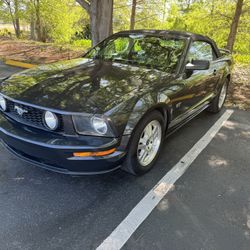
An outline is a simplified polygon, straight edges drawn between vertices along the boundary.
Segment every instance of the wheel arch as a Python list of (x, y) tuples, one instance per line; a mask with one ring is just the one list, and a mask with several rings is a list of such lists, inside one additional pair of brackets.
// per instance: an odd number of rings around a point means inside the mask
[(215, 90), (215, 94), (217, 95), (222, 87), (225, 81), (228, 80), (230, 85), (231, 81), (231, 72), (230, 67), (226, 67), (221, 77), (216, 86)]
[(162, 115), (164, 119), (165, 123), (165, 128), (164, 126), (165, 131), (167, 129), (170, 122), (171, 116), (171, 110), (169, 106), (165, 104), (161, 103), (159, 103), (159, 104), (153, 107), (152, 106), (152, 110), (150, 110), (150, 112), (154, 110), (155, 110), (159, 111)]
[(141, 110), (136, 108), (136, 105), (129, 118), (126, 126), (124, 131), (124, 135), (132, 134), (132, 133), (142, 119), (146, 116), (151, 112), (156, 110), (157, 111), (161, 113), (164, 119), (164, 130), (166, 131), (171, 120), (171, 109), (169, 103), (171, 102), (167, 101), (169, 102), (159, 102), (149, 106), (150, 105), (148, 105)]

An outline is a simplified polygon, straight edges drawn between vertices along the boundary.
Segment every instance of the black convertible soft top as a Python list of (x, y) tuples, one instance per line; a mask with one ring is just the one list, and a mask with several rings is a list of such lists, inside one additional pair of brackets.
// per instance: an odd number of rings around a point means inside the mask
[(209, 41), (209, 42), (213, 41), (213, 40), (206, 36), (205, 36), (198, 34), (183, 31), (165, 30), (150, 30), (145, 29), (141, 30), (129, 30), (121, 31), (115, 34), (137, 34), (154, 35), (171, 35), (181, 37), (189, 37), (193, 39), (194, 40), (200, 40)]

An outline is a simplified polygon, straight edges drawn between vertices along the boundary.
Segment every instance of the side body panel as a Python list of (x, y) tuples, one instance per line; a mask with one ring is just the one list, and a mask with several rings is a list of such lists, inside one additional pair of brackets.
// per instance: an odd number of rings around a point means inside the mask
[[(210, 43), (216, 53), (216, 59), (211, 62), (208, 70), (196, 70), (190, 76), (186, 76), (185, 67), (186, 62), (185, 58), (186, 54), (182, 60), (182, 66), (180, 66), (179, 72), (174, 79), (160, 89), (155, 93), (153, 92), (144, 96), (139, 100), (137, 101), (131, 114), (124, 132), (124, 135), (131, 134), (133, 130), (142, 117), (153, 109), (160, 107), (164, 107), (168, 116), (169, 128), (177, 127), (192, 117), (206, 108), (212, 100), (218, 93), (227, 76), (230, 74), (230, 66), (231, 62), (226, 59), (228, 58), (221, 57), (215, 43)], [(190, 39), (190, 42), (185, 53), (187, 53), (188, 49), (192, 42)]]

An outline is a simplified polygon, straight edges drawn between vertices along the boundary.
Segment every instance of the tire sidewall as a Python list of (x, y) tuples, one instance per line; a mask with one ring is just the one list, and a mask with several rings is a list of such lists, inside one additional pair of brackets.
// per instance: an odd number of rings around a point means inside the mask
[[(141, 175), (147, 172), (152, 168), (158, 157), (160, 152), (163, 140), (164, 132), (164, 121), (163, 117), (160, 112), (156, 111), (152, 111), (152, 112), (144, 116), (138, 124), (136, 128), (134, 130), (131, 137), (130, 141), (126, 160), (131, 169), (130, 169), (133, 173), (137, 175)], [(155, 157), (152, 161), (151, 163), (146, 166), (142, 166), (139, 162), (137, 156), (137, 152), (139, 140), (142, 133), (147, 124), (154, 120), (156, 120), (160, 123), (162, 130), (162, 135), (160, 145), (157, 153)]]
[(226, 92), (226, 97), (227, 97), (228, 90), (229, 84), (229, 80), (227, 79), (225, 79), (223, 83), (219, 88), (219, 91), (215, 98), (213, 99), (210, 105), (207, 110), (208, 111), (212, 113), (216, 113), (220, 112), (223, 107), (226, 100), (226, 98), (225, 99), (220, 109), (219, 106), (219, 100), (222, 89), (225, 84), (227, 89)]

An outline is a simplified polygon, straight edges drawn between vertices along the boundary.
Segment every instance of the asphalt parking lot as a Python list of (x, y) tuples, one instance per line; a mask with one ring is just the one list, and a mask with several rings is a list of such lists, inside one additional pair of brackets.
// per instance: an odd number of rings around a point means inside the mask
[[(155, 168), (149, 173), (141, 177), (134, 177), (119, 170), (110, 174), (95, 176), (71, 177), (46, 171), (23, 162), (10, 154), (1, 145), (0, 150), (0, 249), (94, 249), (98, 247), (152, 188), (196, 143), (223, 114), (224, 110), (221, 114), (213, 115), (204, 112), (167, 139)], [(122, 249), (249, 249), (250, 241), (250, 112), (235, 110), (231, 117), (226, 122), (209, 144), (198, 156), (184, 174), (175, 184), (172, 189), (155, 208), (124, 245)]]
[(5, 65), (4, 63), (0, 61), (0, 80), (5, 78), (12, 74), (13, 74), (20, 71), (21, 70), (22, 70), (21, 68), (9, 66)]

